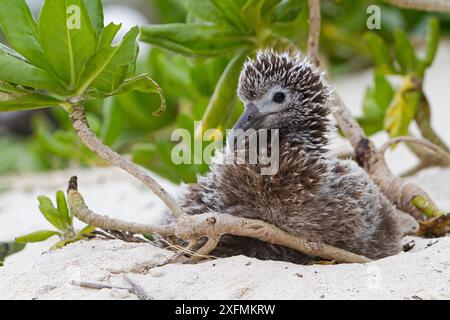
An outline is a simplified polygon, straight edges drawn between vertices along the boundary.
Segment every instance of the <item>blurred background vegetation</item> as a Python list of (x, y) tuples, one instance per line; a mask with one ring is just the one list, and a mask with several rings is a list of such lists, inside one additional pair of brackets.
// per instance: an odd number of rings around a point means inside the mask
[[(194, 133), (193, 120), (204, 120), (207, 127), (230, 128), (240, 114), (242, 107), (235, 97), (237, 75), (243, 59), (261, 47), (269, 46), (286, 49), (294, 47), (305, 48), (308, 26), (307, 0), (235, 0), (229, 1), (199, 0), (104, 0), (105, 20), (124, 23), (126, 27), (137, 24), (143, 27), (142, 42), (137, 73), (149, 73), (164, 89), (167, 101), (167, 110), (161, 117), (151, 115), (159, 104), (159, 96), (135, 92), (103, 100), (90, 100), (87, 107), (89, 121), (93, 129), (103, 142), (123, 154), (131, 154), (134, 161), (175, 182), (191, 182), (208, 169), (207, 165), (174, 165), (171, 160), (171, 152), (174, 142), (170, 142), (171, 131), (176, 128), (185, 128)], [(450, 16), (395, 8), (380, 1), (354, 0), (350, 1), (324, 0), (322, 4), (321, 56), (324, 68), (333, 78), (377, 64), (374, 87), (367, 90), (363, 116), (360, 120), (368, 134), (386, 129), (393, 136), (408, 133), (408, 126), (418, 112), (426, 108), (417, 101), (403, 103), (396, 98), (396, 93), (406, 89), (392, 87), (386, 79), (387, 75), (396, 75), (406, 79), (417, 78), (422, 80), (421, 68), (427, 68), (415, 54), (415, 50), (431, 50), (439, 42), (430, 43), (438, 34), (430, 20), (431, 16), (438, 18), (442, 37), (450, 34)], [(64, 111), (54, 109), (0, 114), (0, 174), (54, 170), (73, 166), (104, 165), (99, 158), (89, 151), (77, 138)], [(382, 13), (381, 29), (367, 35), (367, 7), (371, 4), (380, 5)], [(385, 50), (395, 56), (384, 61), (377, 60), (377, 50)], [(239, 10), (239, 14), (230, 14), (229, 9), (220, 6), (232, 1)], [(35, 15), (39, 12), (42, 0), (29, 0)], [(415, 105), (407, 117), (404, 109)], [(421, 94), (421, 85), (413, 90)], [(0, 42), (6, 43), (1, 33)]]

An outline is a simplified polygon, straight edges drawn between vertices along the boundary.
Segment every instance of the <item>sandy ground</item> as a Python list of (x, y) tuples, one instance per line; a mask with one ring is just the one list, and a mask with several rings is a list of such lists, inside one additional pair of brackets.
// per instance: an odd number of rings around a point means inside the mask
[[(414, 239), (416, 246), (412, 251), (363, 265), (301, 266), (283, 262), (261, 261), (241, 256), (216, 260), (195, 265), (169, 265), (157, 267), (167, 260), (171, 253), (146, 244), (133, 244), (116, 241), (87, 241), (68, 246), (61, 250), (46, 252), (55, 240), (28, 246), (24, 251), (9, 258), (0, 270), (0, 299), (137, 299), (126, 290), (110, 289), (97, 290), (85, 289), (72, 285), (72, 281), (90, 281), (124, 287), (123, 275), (128, 275), (146, 289), (148, 293), (156, 299), (379, 299), (450, 299), (450, 236), (436, 240), (424, 239)], [(80, 187), (90, 207), (100, 213), (123, 219), (145, 223), (159, 223), (165, 208), (159, 200), (130, 176), (115, 168), (94, 168), (90, 169), (75, 169), (43, 175), (31, 175), (0, 177), (0, 240), (10, 240), (20, 235), (50, 227), (38, 211), (36, 197), (41, 194), (54, 198), (54, 191), (65, 189), (68, 178), (75, 174), (79, 176)], [(450, 117), (448, 81), (448, 60), (450, 53), (450, 42), (441, 45), (435, 65), (428, 74), (426, 86), (432, 105), (434, 126), (446, 141), (450, 141), (450, 128), (447, 123)], [(429, 169), (409, 179), (424, 188), (443, 209), (450, 210), (450, 169)], [(372, 83), (372, 73), (368, 71), (337, 81), (335, 85), (354, 114), (359, 114), (365, 86)], [(415, 160), (404, 147), (388, 153), (388, 161), (396, 174), (415, 164)], [(175, 196), (179, 191), (178, 187), (159, 178), (164, 187)], [(378, 145), (387, 139), (383, 133), (374, 138)], [(335, 139), (333, 146), (340, 149), (345, 143)]]
[[(156, 267), (166, 261), (172, 253), (146, 244), (132, 244), (119, 241), (87, 241), (68, 246), (61, 250), (46, 252), (54, 240), (31, 245), (24, 251), (9, 258), (5, 267), (0, 268), (0, 299), (137, 299), (126, 290), (109, 289), (97, 290), (80, 288), (72, 285), (73, 281), (84, 281), (126, 287), (123, 276), (127, 275), (144, 288), (155, 299), (382, 299), (450, 299), (450, 236), (436, 240), (414, 238), (416, 245), (412, 251), (363, 265), (354, 264), (329, 266), (303, 266), (282, 262), (260, 261), (242, 256), (216, 260), (195, 265), (170, 265)], [(145, 223), (158, 223), (164, 208), (158, 200), (127, 175), (114, 168), (83, 169), (17, 179), (13, 178), (0, 179), (0, 183), (9, 185), (10, 191), (0, 194), (0, 226), (3, 239), (10, 239), (18, 235), (48, 227), (47, 223), (38, 213), (35, 197), (39, 194), (53, 195), (54, 190), (64, 188), (66, 178), (75, 173), (80, 177), (80, 189), (85, 194), (87, 203), (95, 210), (112, 216)], [(410, 179), (426, 189), (442, 208), (450, 210), (450, 169), (429, 169)], [(178, 192), (176, 187), (160, 179), (172, 194)], [(406, 237), (405, 242), (413, 239)]]

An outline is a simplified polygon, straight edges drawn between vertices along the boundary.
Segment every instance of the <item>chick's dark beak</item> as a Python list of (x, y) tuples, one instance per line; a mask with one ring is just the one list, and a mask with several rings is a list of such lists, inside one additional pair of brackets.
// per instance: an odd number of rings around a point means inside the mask
[(244, 131), (244, 132), (249, 129), (254, 127), (255, 124), (262, 118), (262, 114), (259, 111), (256, 105), (252, 103), (248, 103), (245, 107), (245, 110), (233, 128), (233, 132), (234, 132), (240, 129)]
[(257, 126), (259, 121), (264, 117), (259, 111), (256, 105), (252, 103), (248, 103), (245, 107), (245, 111), (244, 112), (239, 119), (232, 129), (230, 134), (228, 140), (232, 145), (235, 143), (235, 139), (240, 137), (242, 135), (248, 130), (254, 128), (252, 129), (258, 130)]

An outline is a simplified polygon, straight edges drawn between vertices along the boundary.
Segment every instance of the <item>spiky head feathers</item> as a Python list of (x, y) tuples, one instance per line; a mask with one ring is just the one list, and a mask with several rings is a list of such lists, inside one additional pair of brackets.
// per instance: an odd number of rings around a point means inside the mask
[(297, 134), (299, 138), (305, 137), (309, 144), (319, 144), (323, 146), (326, 141), (325, 135), (329, 130), (329, 121), (326, 117), (331, 113), (327, 105), (331, 89), (322, 81), (322, 76), (307, 59), (302, 59), (298, 56), (292, 56), (287, 53), (277, 53), (272, 50), (263, 50), (257, 53), (256, 59), (249, 60), (244, 64), (239, 80), (238, 93), (241, 99), (248, 105), (257, 106), (259, 112), (266, 115), (265, 120), (259, 122), (261, 128), (279, 128), (280, 132)]

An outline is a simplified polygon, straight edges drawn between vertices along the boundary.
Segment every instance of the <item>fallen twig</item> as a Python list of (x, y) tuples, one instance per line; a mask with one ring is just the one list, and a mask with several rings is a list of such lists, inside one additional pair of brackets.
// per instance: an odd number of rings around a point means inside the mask
[(132, 294), (133, 294), (137, 296), (139, 300), (153, 300), (153, 298), (148, 295), (143, 288), (133, 282), (130, 278), (125, 275), (124, 274), (124, 278), (131, 286), (131, 288), (127, 287), (124, 287), (108, 285), (100, 283), (90, 282), (86, 282), (82, 281), (78, 282), (76, 281), (72, 281), (72, 285), (90, 289), (100, 290), (104, 289), (108, 289), (125, 290)]
[(123, 277), (126, 282), (131, 286), (130, 292), (134, 294), (141, 300), (153, 300), (153, 299), (141, 286), (136, 283), (125, 274), (124, 273)]

